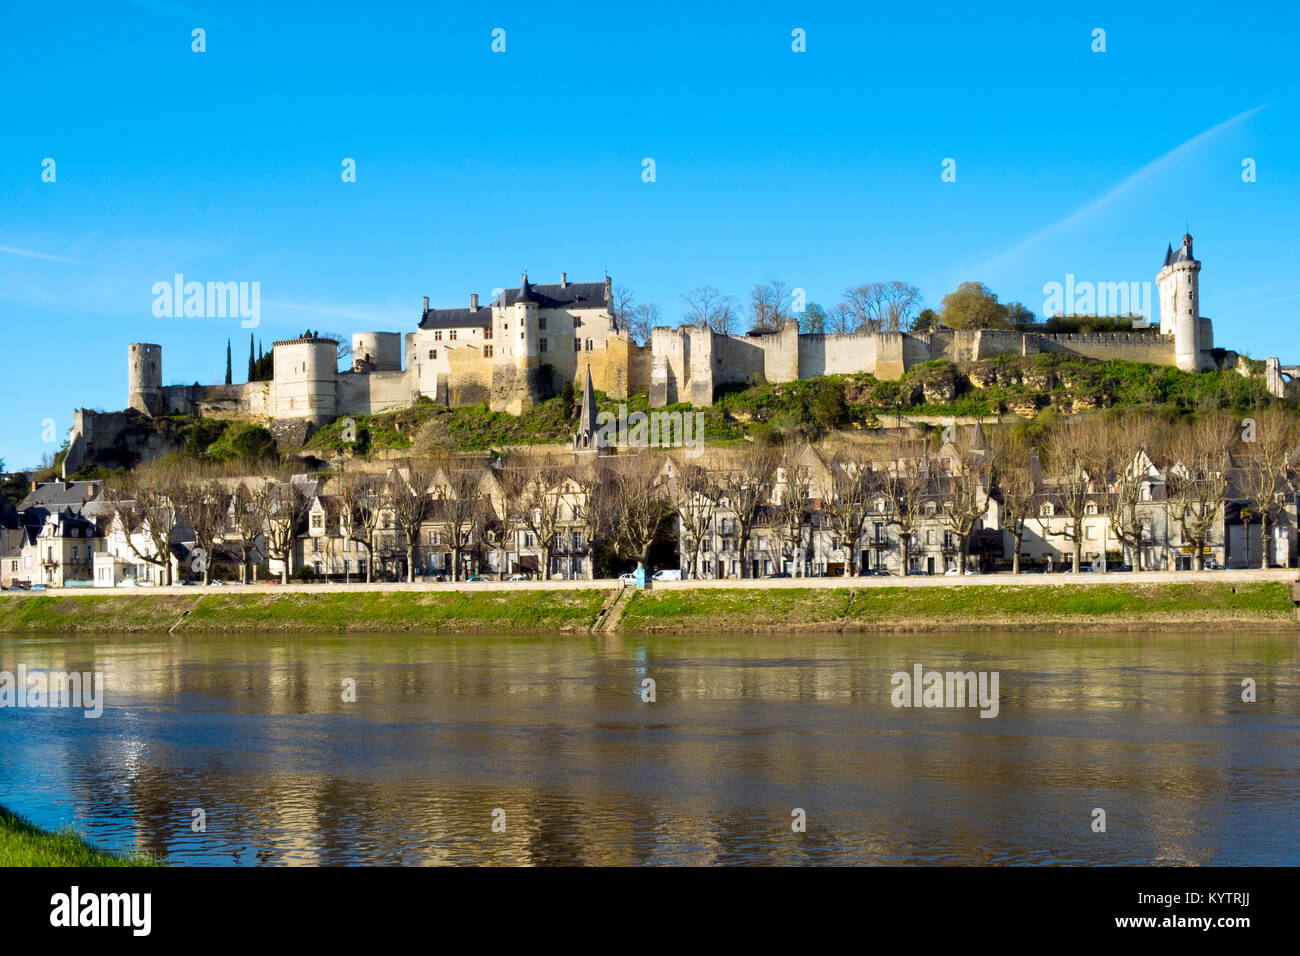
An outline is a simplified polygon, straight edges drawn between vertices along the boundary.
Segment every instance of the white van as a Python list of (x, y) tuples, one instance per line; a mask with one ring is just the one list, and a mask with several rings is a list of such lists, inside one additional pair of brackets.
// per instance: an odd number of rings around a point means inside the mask
[(652, 581), (680, 581), (683, 577), (680, 569), (663, 569), (653, 574)]

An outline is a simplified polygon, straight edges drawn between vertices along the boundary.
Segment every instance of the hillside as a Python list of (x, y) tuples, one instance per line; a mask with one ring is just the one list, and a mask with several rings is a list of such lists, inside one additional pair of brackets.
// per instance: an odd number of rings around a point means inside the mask
[[(710, 443), (734, 442), (766, 432), (798, 429), (809, 433), (848, 428), (875, 428), (897, 415), (1016, 416), (1026, 421), (1111, 408), (1146, 407), (1173, 420), (1204, 408), (1222, 408), (1243, 414), (1278, 400), (1268, 395), (1262, 375), (1245, 376), (1235, 371), (1187, 373), (1172, 367), (1121, 361), (1098, 361), (1051, 354), (1006, 356), (960, 366), (938, 359), (910, 369), (899, 381), (882, 381), (868, 374), (835, 375), (779, 384), (760, 383), (727, 387), (705, 410), (705, 440)], [(372, 416), (356, 416), (351, 427), (341, 420), (319, 429), (302, 445), (281, 439), (280, 452), (323, 461), (345, 452), (355, 457), (442, 443), (462, 451), (485, 451), (513, 445), (567, 442), (579, 411), (578, 397), (567, 390), (519, 416), (490, 411), (485, 405), (447, 409), (423, 397), (409, 409)], [(153, 423), (165, 454), (213, 460), (259, 457), (271, 449), (273, 437), (261, 426), (204, 419), (165, 418)], [(642, 393), (620, 402), (597, 392), (599, 411), (617, 414), (622, 405), (629, 411), (648, 411), (648, 397)], [(75, 477), (90, 478), (129, 462), (99, 460), (82, 467)], [(668, 412), (693, 410), (685, 403), (667, 407)]]

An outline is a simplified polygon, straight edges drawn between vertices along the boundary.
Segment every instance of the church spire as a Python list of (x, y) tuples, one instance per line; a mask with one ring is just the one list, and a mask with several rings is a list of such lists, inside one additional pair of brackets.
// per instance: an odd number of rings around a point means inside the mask
[(604, 435), (599, 431), (597, 423), (597, 409), (589, 362), (586, 368), (586, 376), (578, 425), (574, 437), (574, 451), (603, 451), (605, 447)]

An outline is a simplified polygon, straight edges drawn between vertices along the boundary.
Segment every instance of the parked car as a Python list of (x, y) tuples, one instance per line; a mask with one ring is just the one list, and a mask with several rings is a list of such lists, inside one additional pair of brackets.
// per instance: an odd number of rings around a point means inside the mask
[(1031, 567), (1033, 568), (1022, 569), (1020, 573), (1027, 574), (1047, 574), (1046, 568), (1042, 567)]
[[(944, 576), (961, 576), (963, 572), (959, 568), (955, 566), (944, 572)], [(982, 572), (973, 568), (967, 568), (963, 573), (968, 576), (978, 575)]]
[(652, 580), (657, 581), (680, 581), (682, 573), (679, 569), (663, 569), (652, 574)]
[(529, 576), (522, 574), (512, 574), (506, 578), (507, 581), (512, 582), (520, 582), (529, 581)]
[(466, 577), (464, 580), (470, 583), (482, 583), (489, 582), (491, 579), (485, 576), (477, 574), (473, 574)]
[(890, 577), (895, 576), (893, 572), (883, 568), (874, 568), (872, 569), (867, 569), (862, 572), (862, 576), (877, 577)]
[(913, 569), (906, 572), (906, 576), (927, 576), (926, 572), (919, 569)]
[(627, 572), (622, 574), (618, 578), (619, 582), (624, 586), (635, 586), (637, 580), (635, 572)]
[(34, 584), (31, 584), (27, 590), (32, 591), (38, 591), (42, 592), (47, 590), (46, 585), (38, 583)]

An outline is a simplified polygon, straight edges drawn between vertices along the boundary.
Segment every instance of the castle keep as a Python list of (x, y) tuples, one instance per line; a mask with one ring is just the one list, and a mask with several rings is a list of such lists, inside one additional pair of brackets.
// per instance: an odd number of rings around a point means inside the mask
[[(962, 363), (1003, 355), (1029, 355), (1047, 352), (1173, 365), (1190, 372), (1217, 367), (1211, 321), (1199, 314), (1199, 262), (1194, 258), (1190, 234), (1176, 252), (1170, 245), (1158, 275), (1160, 324), (1128, 332), (1055, 334), (1030, 328), (801, 334), (792, 319), (779, 329), (740, 335), (720, 334), (706, 327), (655, 328), (647, 345), (637, 345), (615, 318), (610, 278), (595, 282), (532, 284), (526, 275), (486, 306), (472, 293), (466, 308), (430, 308), (426, 297), (418, 326), (411, 332), (361, 331), (352, 336), (352, 366), (338, 371), (338, 341), (315, 335), (273, 342), (273, 380), (233, 385), (163, 386), (161, 346), (138, 342), (128, 346), (128, 408), (147, 416), (188, 415), (259, 420), (305, 432), (343, 416), (374, 414), (408, 407), (422, 395), (450, 407), (486, 403), (494, 410), (518, 414), (570, 383), (581, 390), (588, 368), (594, 387), (617, 399), (647, 391), (653, 407), (685, 402), (697, 406), (710, 405), (719, 386), (758, 380), (781, 382), (836, 373), (868, 372), (882, 379), (898, 379), (912, 366), (937, 358)], [(78, 410), (64, 467), (68, 474), (126, 425), (109, 415)], [(1269, 388), (1279, 395), (1284, 385), (1275, 360), (1270, 360)], [(1234, 353), (1223, 353), (1222, 362), (1236, 364)]]

